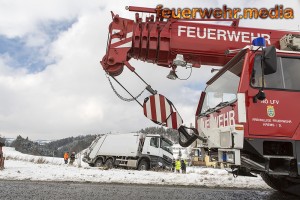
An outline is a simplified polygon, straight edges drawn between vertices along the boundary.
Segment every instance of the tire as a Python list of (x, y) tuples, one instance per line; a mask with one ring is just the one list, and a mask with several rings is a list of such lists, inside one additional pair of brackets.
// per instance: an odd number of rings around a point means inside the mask
[(94, 166), (95, 167), (102, 167), (103, 165), (103, 159), (102, 158), (98, 158), (95, 163)]
[(108, 159), (107, 159), (104, 165), (105, 168), (109, 169), (113, 168), (114, 164), (113, 161), (114, 160), (110, 158)]
[(273, 176), (265, 173), (261, 173), (261, 176), (262, 178), (266, 183), (268, 185), (272, 188), (283, 193), (294, 194), (292, 195), (300, 196), (300, 179), (295, 177), (296, 178), (288, 177), (283, 177)]
[(144, 159), (142, 160), (141, 160), (138, 166), (138, 170), (149, 170), (150, 166), (149, 168), (149, 163)]
[(260, 174), (262, 178), (265, 182), (267, 185), (276, 190), (281, 191), (287, 186), (287, 180), (286, 180), (283, 178), (273, 176), (263, 172), (263, 173)]

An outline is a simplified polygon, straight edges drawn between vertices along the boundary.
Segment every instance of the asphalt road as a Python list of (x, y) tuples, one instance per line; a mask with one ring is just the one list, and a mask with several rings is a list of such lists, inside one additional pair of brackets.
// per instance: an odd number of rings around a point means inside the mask
[(205, 200), (229, 200), (236, 199), (240, 200), (244, 199), (251, 200), (258, 200), (263, 199), (270, 200), (293, 199), (299, 199), (299, 197), (280, 193), (273, 190), (259, 190), (245, 189), (211, 188), (189, 187), (167, 186), (136, 185), (110, 184), (81, 183), (59, 182), (46, 182), (24, 181), (12, 181), (0, 180), (0, 200), (17, 200), (38, 199), (73, 200), (93, 200), (97, 199), (106, 200), (120, 200), (124, 199), (129, 200), (164, 200), (173, 199), (194, 200), (198, 199)]

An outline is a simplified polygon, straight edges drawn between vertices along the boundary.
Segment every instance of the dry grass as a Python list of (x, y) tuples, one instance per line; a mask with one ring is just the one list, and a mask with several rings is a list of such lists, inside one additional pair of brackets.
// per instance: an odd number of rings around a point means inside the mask
[(46, 164), (49, 162), (47, 161), (42, 157), (39, 157), (34, 163), (39, 164)]
[[(37, 164), (44, 164), (61, 165), (66, 165), (63, 163), (63, 159), (60, 160), (62, 160), (61, 164), (60, 162), (52, 162), (48, 159), (47, 161), (47, 158), (40, 156), (33, 156), (29, 155), (27, 156), (7, 155), (5, 158), (5, 160), (11, 160), (22, 161), (29, 162)], [(81, 163), (79, 164), (74, 162), (74, 165), (72, 166), (80, 168), (82, 167)]]
[(9, 160), (14, 160), (23, 161), (30, 162), (38, 164), (45, 164), (50, 163), (42, 157), (36, 158), (38, 159), (34, 158), (24, 158), (17, 156), (6, 156), (6, 158), (4, 159)]

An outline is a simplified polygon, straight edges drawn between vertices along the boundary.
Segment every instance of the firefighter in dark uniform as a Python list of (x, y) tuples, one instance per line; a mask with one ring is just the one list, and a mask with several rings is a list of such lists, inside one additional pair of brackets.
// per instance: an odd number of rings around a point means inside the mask
[(72, 165), (73, 165), (73, 164), (75, 160), (75, 152), (72, 152), (70, 158), (70, 163), (68, 164)]
[(182, 159), (181, 162), (181, 169), (183, 174), (186, 174), (186, 165), (187, 165), (186, 161)]

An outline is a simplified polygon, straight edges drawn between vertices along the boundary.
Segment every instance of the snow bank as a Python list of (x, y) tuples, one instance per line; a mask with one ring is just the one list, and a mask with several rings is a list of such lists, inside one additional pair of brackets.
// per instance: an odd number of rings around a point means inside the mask
[(69, 181), (80, 182), (115, 183), (140, 184), (171, 185), (198, 186), (207, 187), (227, 187), (246, 188), (269, 189), (269, 188), (260, 177), (255, 178), (247, 177), (241, 177), (235, 178), (224, 170), (198, 167), (187, 167), (187, 174), (178, 174), (171, 172), (138, 171), (134, 170), (117, 169), (103, 170), (97, 168), (72, 166), (63, 164), (63, 158), (42, 157), (49, 163), (38, 164), (29, 160), (39, 158), (41, 157), (27, 155), (18, 152), (11, 148), (5, 147), (4, 152), (5, 156), (20, 158), (20, 160), (11, 159), (5, 161), (5, 169), (0, 172), (0, 179), (19, 180), (50, 181)]
[[(9, 160), (15, 160), (22, 161), (31, 162), (39, 164), (44, 164), (61, 165), (65, 165), (64, 162), (63, 158), (53, 157), (40, 156), (36, 156), (32, 155), (24, 154), (15, 150), (15, 148), (9, 147), (3, 147), (3, 151), (4, 157), (5, 157)], [(82, 162), (81, 162), (76, 159), (75, 163), (74, 161), (74, 166), (78, 166), (80, 164), (86, 167), (89, 165)], [(76, 162), (77, 161), (79, 162)]]
[(15, 150), (14, 148), (10, 147), (4, 147), (3, 150), (4, 157), (9, 160), (16, 160), (29, 162), (40, 163), (47, 163), (56, 164), (58, 165), (63, 164), (63, 159), (52, 157), (37, 156), (24, 154)]

